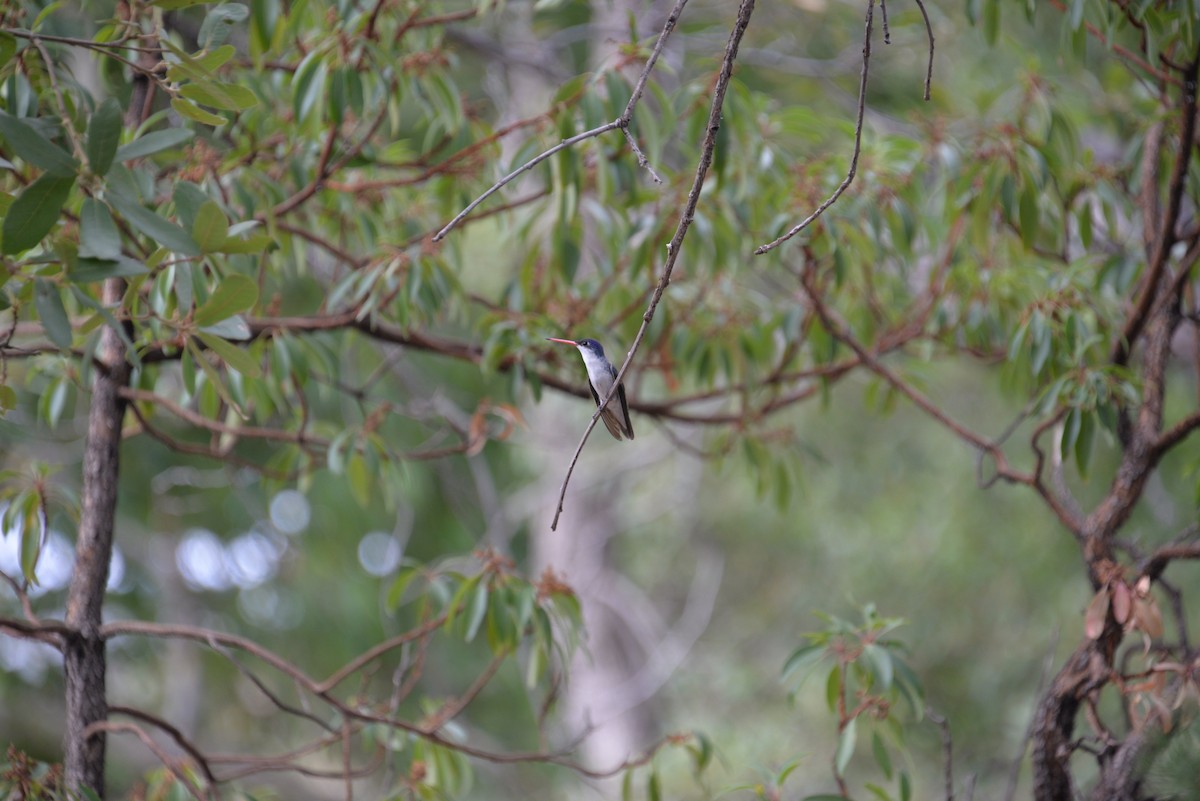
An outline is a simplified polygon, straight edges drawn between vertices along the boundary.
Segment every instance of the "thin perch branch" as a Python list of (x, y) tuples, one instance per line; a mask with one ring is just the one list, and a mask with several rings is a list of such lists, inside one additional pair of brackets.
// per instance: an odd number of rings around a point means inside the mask
[(566, 491), (572, 474), (584, 446), (604, 409), (616, 393), (644, 338), (657, 307), (668, 284), (684, 239), (692, 222), (706, 176), (711, 164), (725, 96), (731, 77), (741, 39), (748, 25), (754, 6), (754, 0), (742, 0), (734, 27), (731, 33), (715, 88), (701, 153), (687, 203), (671, 241), (667, 244), (668, 252), (662, 275), (651, 298), (635, 340), (608, 393), (601, 401), (583, 435), (571, 461), (561, 487), (556, 511), (550, 528), (555, 531), (563, 509)]
[(874, 4), (875, 0), (868, 0), (868, 7), (866, 12), (862, 67), (861, 71), (853, 152), (847, 175), (831, 195), (811, 214), (800, 223), (775, 240), (756, 249), (754, 255), (762, 255), (774, 249), (803, 230), (822, 215), (844, 192), (852, 182), (856, 174), (858, 161), (861, 151), (861, 142), (865, 110), (865, 101), (869, 72), (869, 63), (871, 51), (871, 35), (873, 26)]

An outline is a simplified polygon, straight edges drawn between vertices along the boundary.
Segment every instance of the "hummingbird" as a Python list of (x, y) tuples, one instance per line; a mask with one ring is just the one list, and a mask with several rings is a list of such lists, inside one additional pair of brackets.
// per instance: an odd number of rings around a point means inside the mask
[[(548, 341), (572, 345), (578, 349), (584, 361), (587, 372), (591, 394), (598, 406), (610, 391), (618, 373), (617, 369), (608, 360), (600, 343), (593, 339), (587, 338), (579, 340), (562, 339), (550, 337)], [(633, 440), (634, 436), (624, 385), (618, 385), (617, 394), (602, 411), (601, 417), (610, 434), (618, 440), (626, 439)]]

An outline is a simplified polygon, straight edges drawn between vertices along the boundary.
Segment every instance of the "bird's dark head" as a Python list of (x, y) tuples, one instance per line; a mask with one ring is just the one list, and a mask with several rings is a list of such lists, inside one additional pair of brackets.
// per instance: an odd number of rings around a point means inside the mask
[(588, 338), (586, 339), (578, 340), (575, 345), (581, 349), (585, 349), (600, 357), (604, 357), (604, 350), (601, 344), (597, 341), (593, 339)]

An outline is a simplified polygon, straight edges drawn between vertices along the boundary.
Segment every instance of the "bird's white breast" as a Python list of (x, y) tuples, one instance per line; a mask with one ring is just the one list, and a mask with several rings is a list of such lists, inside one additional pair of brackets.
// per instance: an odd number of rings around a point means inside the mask
[(579, 348), (591, 382), (602, 400), (612, 386), (612, 377), (609, 372), (607, 361), (586, 348)]

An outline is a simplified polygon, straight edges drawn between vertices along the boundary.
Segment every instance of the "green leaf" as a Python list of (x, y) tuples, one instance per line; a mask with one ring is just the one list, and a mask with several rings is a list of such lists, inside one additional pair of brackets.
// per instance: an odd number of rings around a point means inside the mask
[(985, 4), (983, 18), (983, 27), (985, 39), (989, 45), (994, 46), (997, 42), (999, 34), (1000, 24), (1000, 5), (999, 0), (983, 0)]
[(657, 771), (652, 771), (648, 777), (647, 788), (647, 797), (648, 801), (661, 801), (661, 792), (660, 779)]
[(75, 179), (73, 175), (65, 177), (47, 172), (23, 190), (10, 206), (3, 222), (0, 252), (14, 254), (27, 250), (37, 245), (53, 228), (69, 195)]
[(872, 733), (872, 747), (874, 756), (882, 771), (886, 779), (891, 780), (893, 773), (893, 766), (885, 745), (878, 731)]
[(4, 112), (0, 112), (0, 135), (6, 139), (18, 157), (50, 174), (61, 178), (74, 175), (79, 167), (78, 162), (66, 151), (46, 138), (37, 130), (23, 121)]
[(249, 17), (250, 12), (248, 7), (240, 3), (224, 3), (209, 11), (202, 24), (198, 37), (198, 43), (202, 48), (210, 50), (219, 47), (228, 39), (236, 25)]
[(835, 664), (828, 675), (826, 685), (826, 699), (828, 707), (833, 712), (837, 707), (837, 702), (842, 688), (841, 671), (840, 666)]
[(252, 91), (245, 87), (235, 84), (216, 81), (205, 81), (185, 84), (179, 91), (184, 97), (201, 104), (224, 110), (241, 111), (255, 106), (259, 102)]
[(900, 801), (910, 801), (912, 796), (911, 781), (909, 774), (905, 771), (900, 771)]
[(362, 454), (355, 452), (348, 461), (346, 473), (353, 496), (362, 508), (368, 508), (371, 498), (371, 484), (369, 471), (366, 462)]
[(177, 10), (203, 4), (211, 3), (214, 0), (151, 0), (150, 5), (156, 6), (165, 10)]
[(407, 589), (415, 578), (423, 573), (422, 567), (417, 566), (403, 568), (397, 575), (388, 591), (386, 599), (386, 607), (389, 611), (393, 611), (403, 603)]
[(171, 100), (171, 107), (182, 116), (197, 122), (213, 126), (220, 126), (227, 122), (226, 118), (202, 109), (194, 103), (186, 98), (176, 97)]
[(107, 196), (109, 203), (137, 229), (158, 243), (174, 252), (189, 256), (201, 255), (200, 248), (188, 233), (178, 226), (144, 207), (139, 203), (117, 192), (109, 192)]
[(236, 50), (233, 45), (225, 44), (202, 55), (198, 54), (194, 55), (194, 64), (201, 69), (210, 73), (218, 69), (226, 63), (236, 54)]
[(205, 355), (196, 344), (195, 339), (188, 338), (186, 344), (187, 349), (191, 354), (194, 361), (204, 372), (208, 381), (223, 401), (240, 416), (246, 418), (245, 414), (230, 393), (229, 389), (223, 382), (219, 373), (209, 362)]
[(854, 752), (856, 744), (856, 730), (858, 717), (850, 719), (840, 734), (839, 737), (834, 760), (836, 773), (840, 776), (844, 776), (846, 768)]
[(17, 51), (17, 43), (16, 38), (6, 33), (0, 33), (0, 65), (8, 64)]
[(197, 336), (206, 346), (214, 352), (230, 367), (236, 370), (243, 375), (252, 378), (258, 378), (261, 374), (261, 368), (259, 364), (249, 352), (217, 336), (209, 334), (203, 331), (198, 331)]
[(248, 325), (242, 315), (234, 315), (212, 325), (202, 327), (200, 330), (220, 337), (227, 340), (242, 341), (250, 339), (252, 334)]
[(172, 196), (174, 202), (176, 215), (181, 225), (187, 230), (193, 230), (200, 208), (211, 198), (197, 185), (188, 181), (178, 181), (175, 185)]
[(1032, 249), (1036, 241), (1038, 230), (1038, 222), (1037, 187), (1030, 181), (1020, 195), (1018, 212), (1019, 216), (1019, 228), (1023, 244), (1028, 249)]
[(480, 581), (476, 587), (472, 600), (470, 614), (467, 620), (465, 635), (465, 641), (470, 643), (474, 639), (485, 616), (488, 605), (489, 592), (486, 582)]
[(880, 689), (885, 691), (891, 688), (894, 674), (891, 654), (887, 650), (873, 643), (869, 643), (863, 647), (862, 655), (869, 665), (873, 675)]
[(195, 313), (192, 321), (199, 327), (210, 326), (253, 307), (258, 298), (258, 288), (254, 281), (240, 274), (233, 274), (222, 280), (210, 297)]
[(1085, 412), (1080, 410), (1079, 430), (1075, 442), (1074, 454), (1077, 468), (1082, 478), (1086, 479), (1095, 440), (1096, 422), (1096, 415), (1092, 412)]
[(218, 251), (225, 242), (228, 234), (228, 223), (224, 213), (215, 201), (209, 200), (202, 204), (196, 213), (194, 223), (192, 227), (192, 236), (204, 253), (210, 253)]
[(30, 27), (30, 30), (37, 30), (41, 24), (63, 5), (62, 0), (57, 0), (48, 4), (42, 9), (35, 18), (33, 23)]
[(274, 243), (274, 239), (267, 234), (260, 233), (243, 238), (229, 236), (216, 251), (227, 254), (238, 254), (261, 253), (267, 251)]
[(825, 656), (825, 649), (823, 645), (816, 643), (812, 643), (796, 649), (785, 662), (781, 672), (781, 681), (786, 683), (796, 674), (800, 674), (801, 683), (806, 679), (810, 671)]
[(121, 256), (121, 244), (120, 235), (108, 209), (103, 203), (93, 198), (89, 197), (84, 199), (80, 215), (80, 244), (78, 254), (80, 258), (107, 260), (115, 260)]
[(80, 258), (68, 273), (69, 280), (74, 283), (81, 284), (99, 281), (112, 277), (126, 277), (145, 274), (149, 272), (145, 264), (138, 260), (120, 255), (115, 259)]
[(69, 349), (72, 343), (72, 331), (70, 322), (57, 287), (50, 282), (40, 279), (35, 279), (34, 301), (42, 325), (48, 337), (54, 344), (63, 349)]
[[(152, 131), (117, 149), (116, 154), (116, 159), (123, 162), (143, 157), (169, 149), (175, 148), (192, 139), (195, 135), (191, 130), (184, 128), (170, 128), (164, 130)], [(225, 122), (223, 117), (220, 122)]]
[(101, 176), (105, 175), (111, 167), (120, 137), (122, 124), (122, 109), (119, 102), (114, 98), (108, 98), (96, 111), (90, 119), (86, 135), (85, 150), (91, 171), (95, 174)]

